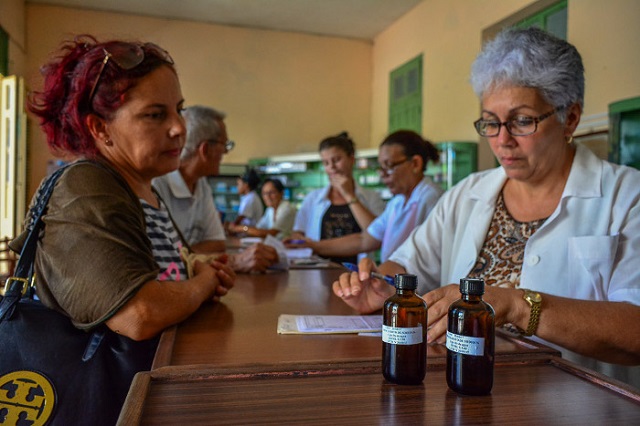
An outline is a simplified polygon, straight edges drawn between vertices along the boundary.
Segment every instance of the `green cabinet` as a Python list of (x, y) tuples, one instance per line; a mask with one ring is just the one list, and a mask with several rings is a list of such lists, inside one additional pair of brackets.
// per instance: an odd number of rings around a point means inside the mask
[(223, 222), (235, 220), (239, 210), (240, 198), (237, 188), (237, 178), (245, 172), (245, 165), (239, 164), (222, 164), (220, 167), (220, 175), (209, 177), (208, 182), (211, 187), (214, 202)]
[(448, 190), (470, 174), (477, 171), (477, 142), (457, 142), (451, 141), (447, 142), (437, 143), (436, 146), (440, 152), (440, 162), (437, 164), (430, 163), (428, 168), (426, 174), (431, 176), (435, 182), (440, 184), (443, 189)]
[(619, 101), (609, 105), (609, 121), (610, 125), (609, 142), (609, 161), (619, 164), (627, 165), (635, 168), (640, 169), (640, 97), (636, 97)]

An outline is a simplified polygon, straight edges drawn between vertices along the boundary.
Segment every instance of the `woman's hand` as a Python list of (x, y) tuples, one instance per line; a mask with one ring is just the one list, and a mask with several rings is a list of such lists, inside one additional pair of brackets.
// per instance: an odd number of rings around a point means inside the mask
[(208, 294), (207, 299), (217, 301), (223, 296), (227, 294), (230, 289), (234, 286), (236, 276), (231, 267), (220, 261), (212, 261), (209, 263), (204, 263), (197, 260), (194, 264), (194, 268), (195, 278), (202, 280), (208, 287)]
[(445, 342), (447, 327), (447, 316), (449, 307), (452, 303), (460, 298), (459, 285), (452, 284), (435, 289), (426, 294), (422, 297), (428, 305), (428, 322), (427, 343), (437, 342), (441, 344)]
[(333, 283), (332, 287), (334, 294), (341, 298), (350, 306), (361, 313), (369, 313), (377, 310), (381, 308), (385, 300), (396, 291), (384, 281), (370, 276), (370, 272), (378, 272), (375, 264), (369, 259), (364, 258), (359, 264), (359, 272), (350, 272), (341, 274), (338, 280)]
[(276, 249), (270, 246), (260, 243), (256, 243), (242, 251), (233, 255), (231, 260), (232, 268), (236, 271), (245, 273), (256, 272), (262, 273), (266, 271), (268, 267), (277, 262), (279, 258)]
[[(429, 328), (427, 338), (428, 343), (435, 342), (442, 344), (446, 339), (448, 309), (450, 305), (461, 297), (458, 284), (451, 284), (431, 291), (423, 296), (428, 306), (428, 326)], [(527, 303), (522, 299), (522, 291), (515, 289), (486, 286), (483, 300), (491, 305), (495, 312), (495, 323), (497, 327), (507, 323), (512, 323), (520, 325), (518, 322), (523, 322), (521, 318), (527, 314), (520, 309), (524, 306), (521, 302)]]
[(347, 202), (350, 201), (356, 197), (355, 193), (355, 189), (354, 185), (353, 180), (350, 176), (346, 176), (341, 174), (333, 174), (329, 175), (330, 185), (338, 191)]

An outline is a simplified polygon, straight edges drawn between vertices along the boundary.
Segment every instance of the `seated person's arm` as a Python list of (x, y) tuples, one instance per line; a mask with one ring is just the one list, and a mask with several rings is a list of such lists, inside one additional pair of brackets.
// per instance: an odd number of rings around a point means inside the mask
[(185, 281), (175, 282), (169, 281), (159, 282), (155, 280), (145, 283), (128, 302), (117, 311), (106, 323), (111, 330), (135, 340), (143, 340), (152, 338), (168, 327), (182, 321), (196, 311), (203, 302), (210, 300), (216, 300), (225, 294), (233, 285), (235, 274), (226, 266), (218, 262), (213, 262), (213, 266), (196, 261), (195, 268), (195, 277)]
[(308, 240), (306, 244), (308, 247), (312, 248), (315, 253), (321, 256), (331, 256), (342, 257), (356, 255), (360, 253), (372, 251), (381, 248), (381, 242), (372, 237), (368, 232), (364, 231), (359, 233), (350, 234), (342, 237), (313, 241)]
[[(229, 231), (235, 234), (243, 234), (246, 236), (263, 238), (269, 235), (275, 236), (281, 231), (277, 229), (265, 229), (257, 227), (252, 226), (240, 225), (235, 225), (231, 224), (229, 227)], [(260, 222), (257, 224), (260, 225)]]
[(373, 220), (377, 217), (377, 213), (373, 212), (366, 206), (362, 202), (357, 196), (355, 187), (351, 185), (352, 180), (348, 177), (340, 174), (336, 174), (329, 177), (332, 186), (339, 191), (342, 196), (347, 202), (353, 216), (361, 229), (366, 229)]
[(226, 249), (226, 242), (223, 240), (207, 240), (191, 245), (192, 251), (196, 253), (215, 253), (224, 252)]
[(377, 216), (377, 215), (371, 212), (361, 201), (356, 199), (357, 201), (348, 205), (354, 218), (360, 227), (362, 229), (366, 229)]
[(267, 245), (258, 243), (253, 245), (240, 252), (229, 255), (229, 266), (236, 272), (248, 273), (249, 272), (264, 272), (267, 268), (275, 263), (277, 263), (279, 258), (276, 249)]
[(289, 238), (289, 239), (296, 240), (301, 240), (305, 239), (305, 233), (302, 231), (298, 230), (294, 230), (291, 234)]
[(245, 219), (246, 216), (239, 214), (238, 214), (235, 219), (232, 223), (234, 225), (238, 225), (242, 223), (243, 219)]

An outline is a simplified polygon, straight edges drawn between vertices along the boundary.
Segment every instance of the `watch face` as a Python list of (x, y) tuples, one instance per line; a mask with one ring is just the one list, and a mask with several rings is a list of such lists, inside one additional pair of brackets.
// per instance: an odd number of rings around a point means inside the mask
[(540, 303), (542, 298), (540, 294), (535, 292), (528, 292), (526, 297), (534, 303)]

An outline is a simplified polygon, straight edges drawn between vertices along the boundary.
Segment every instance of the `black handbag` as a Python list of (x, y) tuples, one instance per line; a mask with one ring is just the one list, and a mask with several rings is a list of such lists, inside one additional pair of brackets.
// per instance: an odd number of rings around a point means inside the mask
[(158, 339), (137, 342), (113, 332), (103, 325), (87, 332), (76, 328), (67, 316), (46, 307), (34, 297), (33, 267), (38, 240), (43, 228), (42, 217), (56, 181), (62, 173), (62, 168), (50, 176), (40, 187), (36, 203), (31, 209), (31, 222), (27, 239), (22, 249), (14, 275), (7, 280), (4, 295), (0, 301), (0, 425), (115, 425), (133, 377), (137, 372), (150, 369)]

